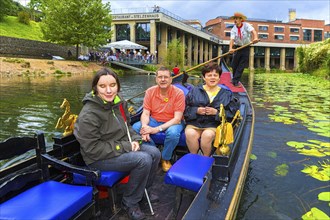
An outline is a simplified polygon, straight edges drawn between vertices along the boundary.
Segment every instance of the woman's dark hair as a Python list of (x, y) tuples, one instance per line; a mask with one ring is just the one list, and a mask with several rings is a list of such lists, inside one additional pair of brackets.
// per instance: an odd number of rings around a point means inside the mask
[(95, 95), (99, 94), (98, 93), (97, 88), (97, 84), (101, 76), (108, 75), (110, 75), (114, 77), (116, 81), (118, 89), (118, 92), (120, 92), (120, 82), (118, 77), (117, 74), (110, 69), (106, 68), (103, 68), (98, 71), (97, 71), (95, 76), (94, 77), (92, 81), (92, 90), (93, 90)]
[(220, 66), (216, 63), (214, 62), (213, 62), (206, 64), (202, 69), (202, 74), (204, 78), (205, 76), (205, 74), (214, 70), (216, 70), (216, 72), (217, 74), (218, 72), (220, 77), (222, 73), (222, 70)]

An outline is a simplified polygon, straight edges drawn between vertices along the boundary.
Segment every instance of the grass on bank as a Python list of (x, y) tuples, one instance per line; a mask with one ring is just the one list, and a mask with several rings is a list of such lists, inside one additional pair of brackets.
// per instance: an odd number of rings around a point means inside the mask
[(45, 42), (41, 30), (40, 23), (30, 20), (30, 24), (29, 25), (23, 24), (18, 22), (18, 17), (12, 16), (6, 16), (3, 22), (0, 22), (0, 35), (2, 36), (18, 38), (26, 39), (30, 40), (43, 41)]

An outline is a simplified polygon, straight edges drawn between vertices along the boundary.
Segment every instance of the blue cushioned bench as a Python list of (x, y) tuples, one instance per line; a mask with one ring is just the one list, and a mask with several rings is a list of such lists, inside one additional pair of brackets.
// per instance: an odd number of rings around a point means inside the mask
[[(113, 213), (116, 213), (118, 210), (116, 206), (116, 194), (113, 187), (114, 186), (122, 180), (129, 175), (129, 173), (116, 171), (101, 171), (101, 174), (99, 179), (95, 184), (98, 186), (103, 186), (107, 187), (109, 194), (110, 192), (111, 202), (110, 206), (111, 205)], [(76, 184), (86, 184), (86, 177), (82, 175), (75, 173), (73, 175), (73, 182)]]
[[(102, 186), (107, 187), (109, 194), (110, 192), (111, 200), (111, 205), (113, 213), (116, 213), (118, 210), (116, 206), (116, 194), (114, 190), (114, 186), (118, 183), (120, 182), (130, 174), (126, 172), (114, 171), (101, 171), (101, 174), (99, 180), (94, 183), (98, 186)], [(76, 184), (86, 184), (86, 177), (82, 175), (75, 173), (73, 175), (73, 182)], [(153, 209), (151, 203), (149, 199), (149, 196), (146, 189), (145, 191), (145, 195), (147, 198), (150, 210), (152, 215), (154, 215)]]
[[(34, 150), (36, 156), (26, 160), (17, 162), (17, 163), (7, 168), (1, 169), (0, 176), (0, 196), (1, 200), (0, 209), (0, 219), (19, 219), (23, 220), (30, 219), (72, 219), (83, 218), (87, 219), (96, 217), (98, 210), (96, 199), (98, 195), (92, 184), (99, 178), (99, 172), (80, 168), (67, 163), (46, 153), (46, 147), (43, 133), (39, 132), (33, 137), (14, 137), (0, 142), (0, 160), (10, 159), (22, 155), (31, 150)], [(71, 182), (65, 182), (55, 181), (55, 179), (66, 181), (73, 172), (78, 173), (87, 177), (88, 185), (81, 186), (71, 184)]]
[(190, 190), (196, 192), (198, 192), (204, 181), (204, 178), (209, 170), (213, 163), (214, 159), (213, 157), (208, 157), (200, 155), (194, 154), (189, 153), (180, 158), (170, 169), (165, 176), (165, 183), (170, 184)]
[(86, 186), (76, 186), (53, 181), (48, 181), (40, 184), (29, 189), (7, 201), (1, 204), (0, 205), (0, 219), (45, 219), (49, 220), (54, 219), (69, 219), (90, 203), (92, 202), (93, 194), (93, 188)]
[(214, 157), (208, 157), (196, 154), (188, 153), (175, 162), (166, 174), (164, 180), (165, 184), (170, 184), (177, 187), (176, 193), (177, 192), (175, 204), (175, 210), (176, 208), (175, 214), (177, 215), (181, 205), (183, 193), (183, 191), (187, 190), (195, 193), (199, 191), (204, 182), (206, 176), (212, 165), (214, 161)]

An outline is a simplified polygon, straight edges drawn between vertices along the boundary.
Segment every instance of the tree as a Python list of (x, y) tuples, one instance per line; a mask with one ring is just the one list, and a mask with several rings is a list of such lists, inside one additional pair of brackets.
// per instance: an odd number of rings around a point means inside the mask
[(41, 25), (42, 31), (46, 40), (63, 45), (76, 45), (76, 53), (78, 56), (78, 51), (79, 45), (83, 44), (84, 46), (95, 47), (106, 44), (107, 39), (111, 38), (110, 26), (112, 19), (110, 5), (110, 3), (102, 4), (102, 0), (72, 0), (68, 1), (64, 0), (44, 0), (42, 6), (42, 10), (45, 16)]
[(44, 1), (42, 0), (29, 0), (31, 1), (27, 4), (29, 11), (30, 9), (31, 18), (32, 20), (40, 22), (42, 19), (44, 15), (43, 14), (41, 11), (42, 10), (42, 6), (44, 3)]
[(5, 16), (8, 15), (10, 15), (14, 5), (12, 0), (0, 0), (0, 21), (3, 21)]
[(176, 65), (179, 65), (182, 69), (184, 65), (183, 62), (183, 45), (180, 40), (174, 39), (168, 44), (168, 48), (166, 58), (165, 57), (166, 63), (166, 67), (167, 65), (170, 69), (172, 68)]

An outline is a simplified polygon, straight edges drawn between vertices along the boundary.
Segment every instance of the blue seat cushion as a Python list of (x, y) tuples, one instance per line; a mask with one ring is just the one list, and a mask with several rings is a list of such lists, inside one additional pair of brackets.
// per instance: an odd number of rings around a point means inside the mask
[[(130, 173), (125, 172), (115, 171), (101, 171), (101, 175), (99, 179), (96, 183), (96, 185), (102, 186), (111, 187), (119, 181), (128, 175)], [(86, 177), (82, 175), (75, 173), (73, 175), (73, 182), (76, 184), (86, 184)]]
[(205, 176), (212, 165), (215, 158), (194, 154), (189, 153), (180, 158), (169, 170), (165, 176), (164, 183), (171, 184), (177, 186), (196, 192), (198, 192), (200, 188), (203, 184)]
[(0, 219), (48, 219), (68, 219), (75, 215), (75, 214), (92, 201), (93, 193), (93, 188), (89, 186), (79, 186), (71, 185), (54, 181), (47, 181), (31, 188), (14, 197), (0, 205)]
[[(152, 134), (151, 136), (152, 140), (156, 143), (155, 144), (159, 145), (163, 145), (165, 140), (166, 135), (165, 131), (161, 131), (163, 132), (159, 132), (155, 134)], [(180, 136), (179, 142), (177, 146), (187, 146), (186, 144), (186, 140), (184, 130), (182, 130)]]

